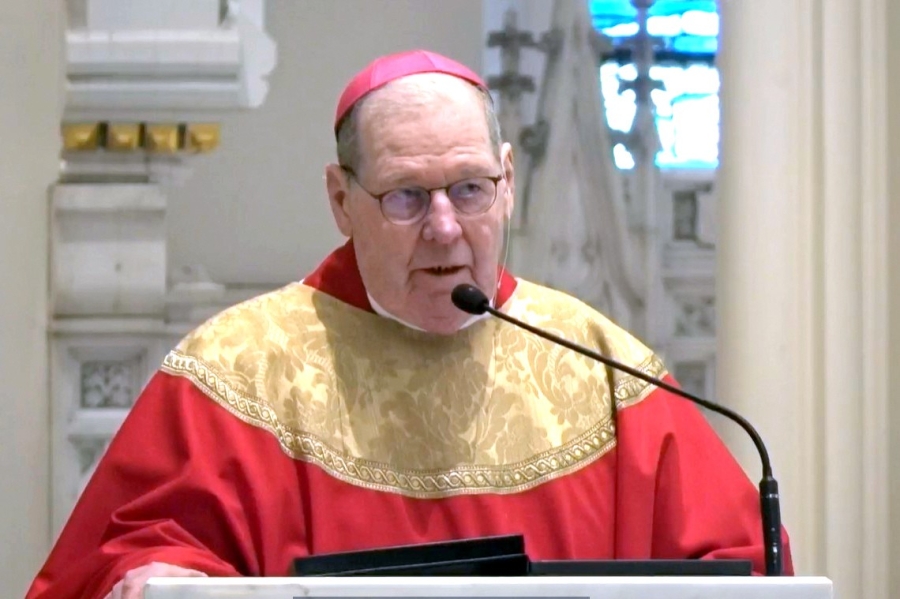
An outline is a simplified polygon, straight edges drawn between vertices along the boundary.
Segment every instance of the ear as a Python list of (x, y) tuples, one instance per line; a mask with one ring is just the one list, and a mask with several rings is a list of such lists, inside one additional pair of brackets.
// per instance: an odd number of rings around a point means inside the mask
[(346, 172), (337, 164), (329, 164), (325, 170), (326, 188), (331, 208), (337, 227), (344, 236), (348, 237), (352, 237), (352, 220), (347, 209), (347, 202), (349, 194), (349, 178)]
[(513, 212), (515, 201), (515, 171), (513, 150), (510, 143), (506, 142), (501, 146), (500, 158), (501, 156), (501, 164), (506, 182), (505, 203), (505, 214), (507, 219), (511, 218)]

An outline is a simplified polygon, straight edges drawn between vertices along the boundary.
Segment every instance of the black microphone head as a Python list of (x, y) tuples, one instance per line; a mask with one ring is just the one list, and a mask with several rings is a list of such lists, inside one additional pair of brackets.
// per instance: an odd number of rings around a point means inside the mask
[(490, 305), (490, 301), (482, 291), (473, 285), (465, 284), (460, 284), (452, 290), (451, 297), (453, 304), (459, 309), (470, 314), (479, 315), (485, 313)]

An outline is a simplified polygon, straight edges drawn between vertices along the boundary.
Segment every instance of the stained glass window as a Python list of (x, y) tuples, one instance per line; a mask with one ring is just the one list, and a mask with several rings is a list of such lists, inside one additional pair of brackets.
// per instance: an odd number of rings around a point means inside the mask
[[(716, 0), (655, 0), (648, 10), (647, 31), (654, 39), (654, 63), (650, 70), (650, 77), (663, 83), (663, 89), (656, 89), (651, 94), (662, 150), (656, 155), (656, 164), (661, 168), (716, 168), (718, 163), (719, 117), (719, 74), (714, 64), (719, 24)], [(635, 91), (620, 89), (621, 83), (634, 80), (638, 74), (632, 58), (632, 44), (639, 29), (637, 10), (630, 0), (589, 0), (594, 27), (611, 41), (612, 49), (605, 55), (600, 70), (601, 88), (606, 106), (607, 121), (612, 129), (624, 132), (630, 131), (636, 111)], [(633, 158), (623, 144), (617, 144), (613, 151), (617, 166), (627, 169), (634, 166)]]

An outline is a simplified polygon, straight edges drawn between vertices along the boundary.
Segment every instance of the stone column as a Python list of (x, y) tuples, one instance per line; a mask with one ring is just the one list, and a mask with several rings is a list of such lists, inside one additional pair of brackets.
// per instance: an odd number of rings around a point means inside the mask
[(62, 118), (63, 148), (60, 177), (49, 198), (49, 292), (49, 372), (51, 392), (51, 537), (60, 531), (95, 467), (144, 384), (157, 369), (167, 351), (203, 315), (229, 300), (224, 286), (210, 281), (201, 265), (169, 265), (167, 211), (171, 191), (189, 177), (195, 156), (215, 150), (220, 140), (220, 122), (229, 111), (259, 107), (268, 93), (267, 77), (276, 64), (276, 46), (263, 29), (263, 0), (195, 0), (175, 10), (164, 3), (123, 3), (116, 0), (68, 0), (70, 19), (66, 32), (67, 84), (66, 104)]
[[(886, 0), (721, 0), (722, 129), (717, 288), (718, 316), (718, 396), (757, 423), (770, 448), (799, 573), (828, 575), (836, 582), (836, 596), (888, 598), (888, 374), (887, 237), (888, 207), (885, 124), (887, 113)], [(751, 477), (759, 479), (759, 464), (748, 442), (735, 433), (730, 439)]]
[(0, 391), (0, 479), (4, 488), (0, 495), (0, 574), (4, 596), (21, 597), (49, 547), (49, 448), (46, 327), (48, 242), (47, 227), (47, 192), (57, 174), (59, 161), (59, 122), (62, 109), (63, 35), (64, 6), (53, 0), (2, 3), (0, 11), (0, 93), (0, 211), (0, 378), (3, 382)]

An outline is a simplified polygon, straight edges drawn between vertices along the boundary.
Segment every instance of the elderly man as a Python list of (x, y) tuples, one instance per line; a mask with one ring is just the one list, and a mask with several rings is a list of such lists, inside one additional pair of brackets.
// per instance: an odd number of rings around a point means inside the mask
[(302, 281), (228, 309), (190, 334), (171, 352), (147, 386), (98, 467), (47, 562), (28, 593), (28, 599), (136, 597), (149, 575), (284, 576), (294, 558), (336, 551), (488, 535), (523, 533), (529, 555), (536, 559), (747, 557), (763, 570), (757, 492), (693, 404), (494, 319), (473, 317), (455, 308), (449, 295), (464, 282), (484, 290), (498, 309), (662, 377), (666, 371), (652, 352), (591, 308), (566, 295), (513, 277), (501, 267), (505, 224), (513, 209), (515, 179), (510, 145), (502, 142), (489, 94), (480, 78), (463, 65), (433, 53), (414, 51), (377, 59), (352, 80), (340, 98), (335, 123), (339, 160), (325, 169), (327, 192), (337, 226), (349, 240)]

